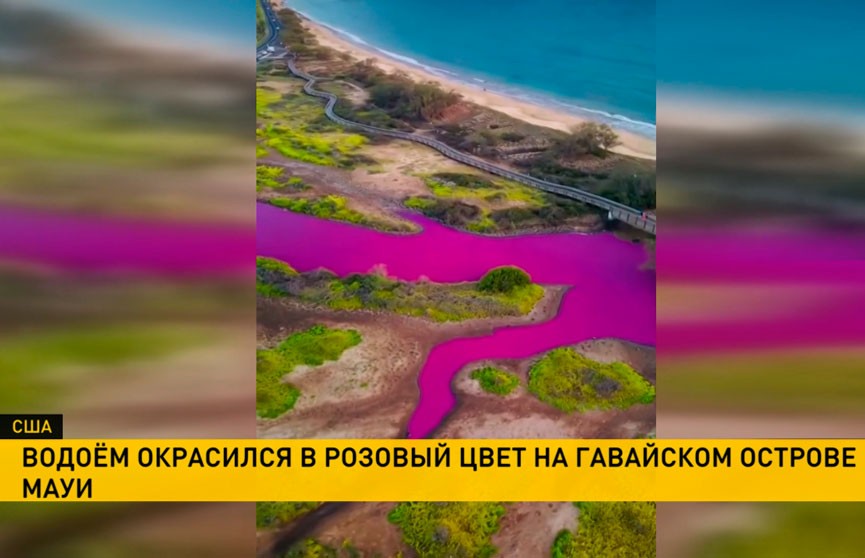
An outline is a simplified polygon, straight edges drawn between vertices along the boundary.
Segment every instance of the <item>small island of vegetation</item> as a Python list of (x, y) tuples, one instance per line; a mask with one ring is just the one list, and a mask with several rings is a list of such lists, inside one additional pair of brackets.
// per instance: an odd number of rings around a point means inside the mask
[(529, 372), (528, 390), (542, 401), (564, 412), (596, 410), (623, 409), (635, 404), (646, 404), (654, 402), (656, 388), (626, 363), (602, 363), (594, 361), (567, 347), (563, 347), (548, 352), (533, 365)]
[(519, 377), (512, 373), (495, 367), (487, 366), (475, 370), (471, 372), (470, 377), (478, 382), (483, 390), (489, 393), (503, 396), (508, 395), (514, 391), (519, 385)]
[(491, 271), (478, 283), (443, 284), (428, 282), (411, 283), (392, 279), (376, 274), (352, 274), (342, 278), (324, 269), (308, 273), (298, 273), (286, 263), (260, 256), (257, 261), (257, 291), (262, 296), (291, 297), (301, 302), (334, 310), (358, 310), (383, 311), (447, 322), (503, 316), (527, 315), (544, 296), (544, 288), (533, 283), (527, 274), (518, 268), (498, 268)]

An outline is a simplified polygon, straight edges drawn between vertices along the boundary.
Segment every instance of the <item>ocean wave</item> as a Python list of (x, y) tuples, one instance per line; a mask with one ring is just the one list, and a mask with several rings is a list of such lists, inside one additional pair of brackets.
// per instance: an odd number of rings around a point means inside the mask
[(413, 66), (421, 68), (440, 77), (456, 77), (457, 74), (448, 70), (428, 65), (408, 56), (402, 55), (383, 49), (376, 47), (372, 47), (377, 51), (388, 57)]

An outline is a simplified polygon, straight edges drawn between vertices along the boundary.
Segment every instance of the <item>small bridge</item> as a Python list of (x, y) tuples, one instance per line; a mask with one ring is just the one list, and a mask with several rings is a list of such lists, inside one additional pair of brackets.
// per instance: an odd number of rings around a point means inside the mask
[[(361, 130), (368, 133), (420, 143), (436, 150), (448, 158), (489, 173), (553, 194), (572, 199), (606, 210), (609, 219), (621, 221), (635, 228), (651, 234), (656, 234), (656, 221), (654, 216), (587, 191), (543, 180), (504, 168), (457, 150), (442, 142), (423, 135), (381, 128), (349, 120), (336, 114), (334, 108), (338, 101), (338, 97), (332, 93), (315, 89), (315, 83), (319, 79), (299, 69), (293, 54), (289, 53), (287, 59), (288, 68), (292, 74), (306, 81), (303, 89), (306, 94), (326, 100), (325, 113), (329, 119), (345, 127)], [(275, 36), (264, 45), (275, 43)], [(273, 17), (268, 10), (268, 21)]]

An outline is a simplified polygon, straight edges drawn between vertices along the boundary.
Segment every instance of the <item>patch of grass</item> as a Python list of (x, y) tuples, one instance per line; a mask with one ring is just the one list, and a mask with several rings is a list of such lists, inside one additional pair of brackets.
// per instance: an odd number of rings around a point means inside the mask
[(289, 523), (300, 517), (314, 510), (319, 506), (319, 502), (256, 502), (256, 527), (259, 529), (267, 529), (276, 528)]
[(294, 82), (282, 82), (282, 84), (292, 84), (298, 91), (283, 95), (265, 85), (259, 84), (256, 90), (256, 108), (258, 127), (256, 134), (259, 151), (269, 148), (288, 158), (317, 165), (349, 168), (371, 161), (358, 154), (358, 150), (367, 143), (367, 139), (360, 134), (347, 133), (324, 116), (323, 106), (315, 100), (301, 94)]
[(865, 350), (858, 348), (803, 348), (805, 349), (750, 353), (714, 354), (710, 356), (672, 359), (665, 369), (662, 389), (665, 394), (665, 403), (678, 408), (712, 408), (716, 409), (814, 413), (860, 413), (865, 405)]
[(281, 296), (282, 292), (274, 288), (268, 281), (269, 278), (274, 276), (281, 277), (287, 277), (296, 276), (298, 273), (286, 263), (278, 260), (259, 256), (256, 259), (256, 289), (258, 294), (265, 296)]
[(597, 409), (627, 408), (637, 403), (648, 404), (655, 400), (655, 388), (631, 367), (623, 363), (602, 363), (591, 360), (570, 348), (564, 347), (548, 352), (532, 366), (529, 372), (529, 391), (535, 395), (542, 401), (564, 412), (585, 411)]
[(503, 201), (518, 202), (534, 206), (540, 206), (545, 203), (541, 192), (518, 183), (501, 179), (495, 180), (490, 180), (474, 174), (452, 173), (438, 173), (424, 177), (425, 182), (435, 196), (441, 198), (474, 199), (494, 203)]
[(83, 199), (107, 209), (106, 204), (119, 203), (115, 210), (127, 211), (138, 197), (125, 195), (122, 201), (112, 200), (105, 184), (115, 184), (126, 176), (150, 172), (212, 165), (231, 158), (227, 151), (237, 147), (237, 138), (218, 129), (219, 119), (211, 119), (205, 124), (193, 116), (177, 115), (178, 108), (148, 97), (150, 103), (146, 111), (111, 88), (97, 91), (77, 81), (26, 77), (17, 73), (6, 77), (0, 94), (0, 146), (4, 163), (0, 169), (0, 191), (42, 196), (54, 203), (74, 192), (74, 205), (80, 207)]
[(292, 409), (301, 393), (294, 385), (282, 383), (282, 378), (300, 365), (319, 366), (325, 362), (338, 360), (344, 351), (361, 343), (361, 336), (356, 330), (342, 329), (331, 329), (321, 326), (314, 326), (308, 330), (291, 335), (274, 348), (257, 351), (256, 397), (257, 415), (263, 418), (275, 418)]
[(404, 542), (415, 550), (420, 558), (445, 558), (458, 557), (489, 558), (498, 553), (490, 538), (499, 530), (501, 518), (505, 515), (505, 507), (500, 503), (461, 503), (417, 502), (398, 504), (388, 516), (388, 520), (400, 528)]
[(740, 558), (761, 558), (771, 556), (830, 556), (839, 558), (859, 556), (862, 550), (862, 526), (865, 522), (865, 507), (860, 503), (790, 503), (779, 504), (756, 504), (753, 510), (761, 514), (761, 519), (750, 528), (741, 532), (730, 530), (710, 535), (701, 541), (693, 555), (698, 558), (719, 558), (733, 556)]
[(265, 14), (260, 2), (260, 0), (256, 0), (256, 22), (257, 44), (261, 44), (267, 35), (268, 27)]
[(304, 191), (310, 188), (300, 177), (286, 177), (284, 173), (284, 169), (280, 167), (267, 165), (257, 165), (256, 170), (256, 191), (260, 192), (264, 190), (290, 190), (296, 192)]
[(504, 396), (513, 392), (519, 385), (519, 377), (507, 371), (488, 366), (474, 370), (471, 374), (471, 378), (478, 381), (482, 389), (486, 392)]
[(310, 198), (306, 197), (302, 198), (274, 197), (267, 200), (271, 205), (291, 211), (326, 219), (350, 223), (385, 231), (406, 232), (412, 230), (412, 225), (399, 222), (392, 222), (372, 217), (348, 207), (348, 200), (344, 197), (336, 195), (326, 195), (326, 196)]
[(200, 341), (197, 334), (184, 329), (155, 325), (115, 324), (109, 327), (86, 327), (6, 336), (0, 343), (0, 406), (10, 411), (31, 409), (34, 404), (43, 405), (63, 395), (64, 385), (78, 377), (75, 373), (85, 367), (109, 370), (124, 363), (141, 359), (155, 359)]
[[(577, 532), (561, 531), (555, 539), (551, 551), (552, 558), (588, 558), (614, 556), (618, 558), (650, 558), (656, 556), (656, 505), (651, 502), (595, 502), (575, 504), (580, 510)], [(740, 554), (732, 553), (723, 556), (740, 556)]]
[(533, 284), (518, 287), (507, 293), (496, 293), (479, 291), (477, 283), (441, 284), (423, 282), (411, 283), (394, 280), (375, 274), (353, 274), (343, 278), (321, 271), (297, 275), (259, 267), (257, 275), (259, 293), (269, 296), (292, 296), (303, 302), (336, 310), (361, 310), (386, 311), (443, 322), (500, 316), (514, 316), (528, 314), (544, 295), (543, 287)]
[(404, 201), (404, 205), (448, 226), (481, 234), (509, 233), (530, 230), (547, 230), (565, 226), (577, 219), (581, 221), (594, 215), (600, 216), (600, 212), (575, 201), (539, 193), (544, 201), (542, 205), (525, 204), (508, 207), (491, 208), (476, 198), (421, 196), (409, 197)]
[(294, 546), (281, 556), (281, 558), (341, 558), (337, 550), (325, 545), (314, 539), (310, 538)]
[(273, 198), (268, 200), (272, 205), (295, 212), (315, 216), (321, 218), (360, 224), (366, 224), (367, 220), (364, 215), (347, 207), (347, 199), (341, 196), (333, 195), (328, 195), (320, 198)]

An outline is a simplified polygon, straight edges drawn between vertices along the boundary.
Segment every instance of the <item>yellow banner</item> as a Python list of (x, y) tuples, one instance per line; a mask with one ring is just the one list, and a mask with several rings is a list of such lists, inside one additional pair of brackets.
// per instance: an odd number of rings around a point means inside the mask
[(559, 501), (865, 501), (865, 481), (862, 440), (318, 440), (310, 441), (252, 440), (0, 440), (0, 501)]

